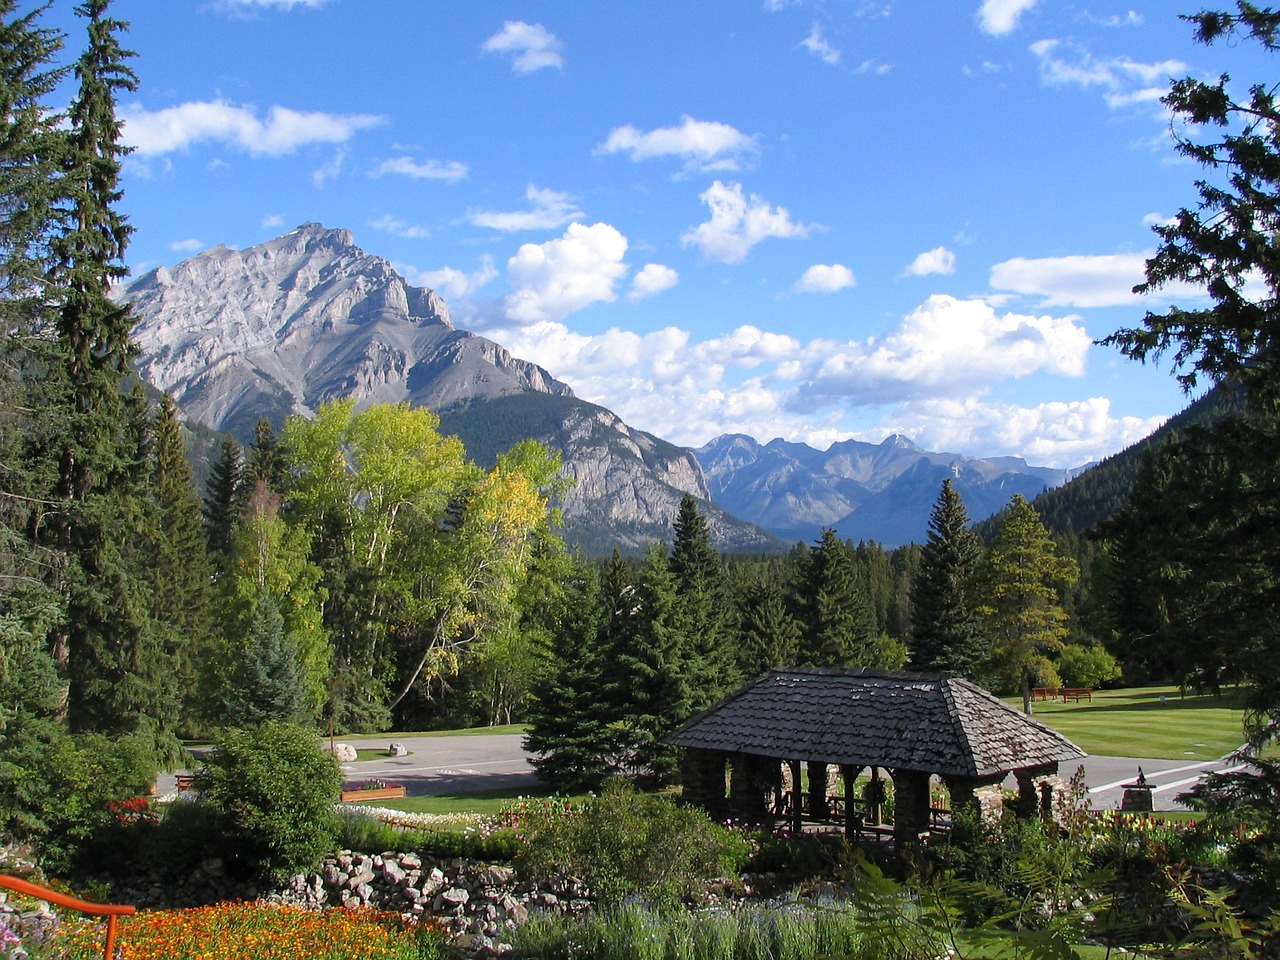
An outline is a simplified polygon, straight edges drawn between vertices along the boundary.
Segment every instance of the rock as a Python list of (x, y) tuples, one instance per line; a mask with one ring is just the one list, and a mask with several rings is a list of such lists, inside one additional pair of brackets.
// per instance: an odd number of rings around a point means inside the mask
[(509, 867), (495, 865), (487, 867), (479, 876), (480, 884), (486, 887), (495, 887), (504, 886), (512, 882), (515, 875), (515, 870)]
[(390, 757), (402, 757), (407, 756), (409, 752), (407, 748), (403, 743), (397, 742), (391, 742), (386, 753)]
[(335, 759), (340, 763), (353, 762), (357, 760), (357, 751), (352, 745), (344, 743), (334, 743), (331, 748)]
[(201, 864), (201, 871), (208, 876), (214, 878), (220, 878), (224, 876), (225, 872), (225, 865), (221, 858), (214, 857), (203, 860)]

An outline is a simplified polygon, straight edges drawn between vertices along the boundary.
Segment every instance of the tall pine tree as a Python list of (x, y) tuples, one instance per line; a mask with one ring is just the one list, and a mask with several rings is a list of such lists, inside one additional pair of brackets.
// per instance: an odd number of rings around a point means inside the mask
[(943, 484), (930, 518), (927, 544), (922, 548), (919, 570), (911, 592), (911, 663), (918, 669), (951, 671), (976, 680), (989, 652), (989, 641), (978, 613), (974, 580), (981, 551), (976, 535), (970, 530), (970, 522), (961, 496), (948, 477)]

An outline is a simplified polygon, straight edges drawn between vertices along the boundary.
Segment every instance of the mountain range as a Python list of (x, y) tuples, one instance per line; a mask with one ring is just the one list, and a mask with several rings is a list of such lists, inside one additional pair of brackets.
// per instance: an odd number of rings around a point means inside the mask
[(387, 261), (355, 246), (351, 232), (308, 222), (278, 238), (241, 250), (217, 246), (169, 268), (160, 266), (116, 292), (134, 310), (139, 373), (153, 386), (171, 393), (185, 417), (248, 442), (264, 416), (278, 428), (289, 414), (309, 414), (325, 401), (354, 396), (360, 403), (399, 402), (428, 407), (440, 415), (442, 431), (460, 436), (473, 460), (484, 465), (518, 440), (531, 437), (558, 451), (573, 485), (564, 498), (565, 538), (592, 553), (638, 548), (655, 539), (669, 539), (680, 498), (688, 493), (702, 501), (714, 542), (725, 551), (779, 550), (791, 541), (815, 539), (828, 526), (849, 540), (876, 540), (887, 546), (922, 540), (943, 477), (952, 477), (975, 521), (1001, 508), (1014, 492), (1032, 496), (1067, 481), (1074, 472), (1029, 466), (1018, 458), (983, 459), (923, 451), (904, 436), (891, 436), (878, 445), (848, 440), (823, 451), (777, 439), (763, 445), (748, 436), (722, 436), (691, 452), (624, 423), (615, 413), (576, 397), (570, 387), (538, 365), (513, 357), (498, 343), (454, 327), (446, 303), (433, 291), (409, 285)]

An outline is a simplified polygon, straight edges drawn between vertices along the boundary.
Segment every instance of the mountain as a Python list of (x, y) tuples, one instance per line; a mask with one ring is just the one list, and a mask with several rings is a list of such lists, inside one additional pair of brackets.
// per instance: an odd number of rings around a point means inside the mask
[[(517, 440), (531, 437), (562, 453), (565, 474), (576, 481), (563, 503), (567, 539), (579, 544), (639, 548), (653, 539), (668, 539), (683, 494), (710, 499), (699, 464), (691, 453), (627, 425), (611, 412), (576, 398), (570, 388), (539, 366), (513, 357), (497, 343), (452, 326), (445, 302), (434, 291), (410, 286), (387, 261), (357, 248), (350, 233), (309, 222), (280, 237), (240, 251), (218, 245), (172, 267), (152, 270), (116, 292), (134, 310), (139, 373), (149, 384), (171, 393), (186, 417), (249, 442), (260, 417), (278, 426), (291, 414), (309, 414), (324, 401), (354, 396), (361, 405), (402, 401), (440, 414), (444, 431), (461, 436), (472, 459), (484, 464)], [(774, 543), (766, 533), (707, 504), (708, 523), (719, 547), (736, 550), (768, 549)]]
[(693, 451), (705, 473), (712, 499), (731, 513), (760, 526), (784, 540), (815, 540), (823, 527), (832, 527), (841, 537), (855, 541), (874, 540), (886, 546), (925, 541), (928, 519), (944, 478), (950, 477), (963, 497), (971, 519), (981, 519), (1001, 509), (1016, 492), (1031, 499), (1044, 490), (1061, 485), (1079, 471), (1029, 466), (1023, 459), (1010, 457), (984, 459), (925, 451), (905, 437), (894, 435), (877, 444), (851, 440), (837, 443), (824, 452), (802, 444), (775, 439), (763, 445), (744, 435), (724, 435)]

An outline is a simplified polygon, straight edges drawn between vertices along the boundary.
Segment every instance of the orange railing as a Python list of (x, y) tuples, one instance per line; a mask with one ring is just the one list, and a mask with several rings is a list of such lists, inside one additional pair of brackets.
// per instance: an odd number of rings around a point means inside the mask
[(91, 903), (31, 882), (0, 873), (0, 888), (5, 888), (82, 913), (95, 916), (105, 916), (107, 920), (107, 929), (103, 955), (105, 960), (112, 960), (112, 955), (116, 931), (116, 917), (123, 915), (131, 915), (137, 912), (134, 905), (116, 905)]

